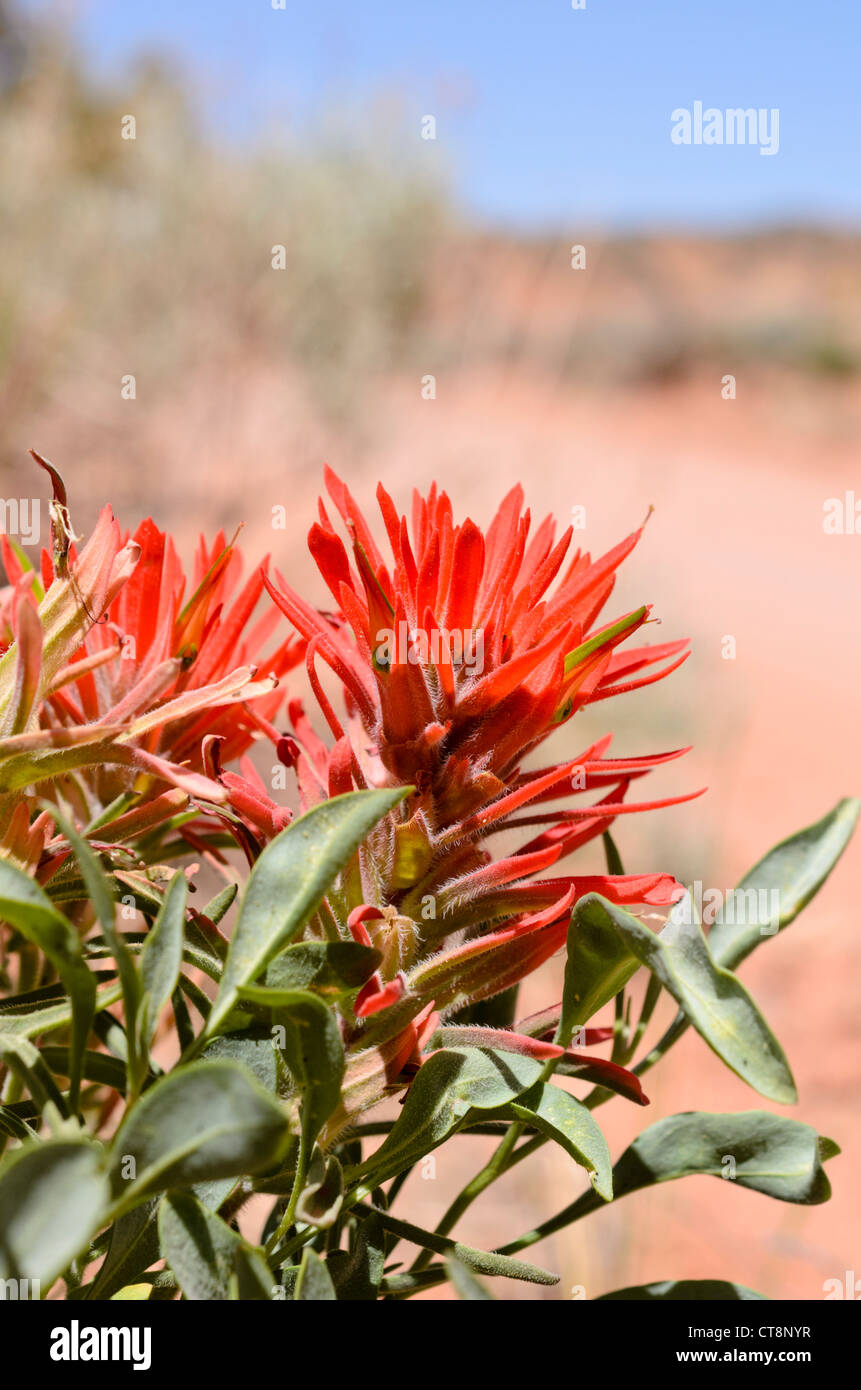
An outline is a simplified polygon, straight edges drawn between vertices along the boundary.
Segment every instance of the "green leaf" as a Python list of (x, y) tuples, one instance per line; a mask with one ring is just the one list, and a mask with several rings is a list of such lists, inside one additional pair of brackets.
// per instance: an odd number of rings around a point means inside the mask
[(186, 1298), (193, 1301), (229, 1301), (232, 1296), (232, 1284), (237, 1281), (239, 1295), (245, 1300), (268, 1301), (274, 1281), (261, 1251), (247, 1242), (214, 1213), (208, 1210), (191, 1193), (171, 1192), (163, 1198), (159, 1208), (158, 1225), (162, 1251)]
[(530, 1089), (541, 1077), (543, 1064), (521, 1055), (484, 1048), (442, 1049), (432, 1054), (420, 1069), (410, 1088), (398, 1119), (381, 1146), (361, 1167), (348, 1170), (347, 1181), (361, 1176), (364, 1188), (371, 1189), (436, 1148), (473, 1118), (485, 1118), (479, 1112), (497, 1109)]
[(251, 984), (301, 929), (320, 904), (329, 887), (376, 823), (408, 793), (410, 788), (349, 793), (318, 804), (278, 835), (263, 851), (251, 871), (228, 952), (222, 982), (204, 1033), (210, 1037), (235, 1006), (240, 986)]
[(760, 1300), (767, 1301), (765, 1296), (739, 1284), (716, 1280), (683, 1280), (658, 1282), (646, 1285), (632, 1286), (599, 1296), (595, 1301), (749, 1301)]
[[(736, 903), (754, 902), (757, 908), (752, 914), (745, 910), (742, 915), (747, 919), (745, 925), (733, 924), (724, 905), (709, 933), (709, 947), (716, 963), (734, 970), (765, 937), (788, 926), (820, 889), (848, 844), (858, 819), (861, 802), (846, 797), (820, 820), (781, 842), (760, 860), (743, 878), (734, 892), (732, 917)], [(759, 894), (764, 894), (763, 903), (770, 904), (773, 893), (779, 907), (773, 922), (770, 905), (764, 914), (759, 911)], [(757, 893), (756, 899), (739, 896)]]
[(446, 1282), (449, 1276), (444, 1265), (437, 1263), (420, 1270), (409, 1271), (405, 1273), (395, 1273), (385, 1276), (380, 1285), (380, 1294), (393, 1294), (398, 1296), (411, 1295)]
[(243, 997), (254, 997), (258, 994), (266, 994), (275, 1006), (276, 1040), (278, 1027), (284, 1030), (280, 1046), (293, 1079), (302, 1096), (301, 1106), (303, 1143), (309, 1148), (339, 1103), (345, 1064), (344, 1047), (338, 1022), (333, 1012), (318, 996), (306, 991), (243, 990)]
[(615, 875), (624, 875), (625, 870), (617, 847), (609, 831), (603, 831), (602, 840), (604, 847), (607, 870), (608, 874)]
[(551, 1272), (538, 1267), (509, 1257), (501, 1253), (478, 1250), (453, 1239), (424, 1229), (394, 1217), (372, 1206), (383, 1228), (402, 1239), (439, 1254), (460, 1260), (467, 1268), (480, 1274), (508, 1278), (545, 1285), (552, 1285), (559, 1282), (559, 1277)]
[(505, 1107), (505, 1116), (530, 1125), (558, 1144), (581, 1166), (587, 1170), (594, 1190), (606, 1201), (612, 1200), (613, 1194), (612, 1168), (608, 1146), (601, 1130), (590, 1111), (567, 1092), (551, 1084), (541, 1083)]
[[(614, 1169), (614, 1188), (617, 1198), (647, 1185), (693, 1174), (709, 1174), (783, 1201), (802, 1204), (819, 1204), (830, 1198), (830, 1185), (822, 1167), (822, 1159), (836, 1152), (832, 1140), (820, 1140), (815, 1128), (794, 1119), (761, 1111), (731, 1113), (688, 1112), (666, 1118), (645, 1130), (622, 1156)], [(723, 1179), (730, 1158), (734, 1163), (734, 1177)]]
[(11, 1034), (0, 1033), (0, 1060), (20, 1078), (29, 1091), (31, 1097), (40, 1110), (49, 1102), (55, 1105), (61, 1117), (68, 1117), (68, 1111), (65, 1101), (55, 1083), (48, 1066), (38, 1050), (27, 1039)]
[(337, 1219), (343, 1203), (344, 1189), (343, 1172), (338, 1158), (331, 1154), (326, 1156), (320, 1149), (315, 1149), (304, 1184), (299, 1196), (295, 1211), (297, 1221), (327, 1230)]
[(303, 1252), (301, 1263), (294, 1294), (294, 1301), (338, 1301), (333, 1283), (325, 1263), (311, 1248), (306, 1246)]
[(450, 1255), (445, 1262), (445, 1267), (451, 1282), (459, 1298), (468, 1301), (495, 1301), (494, 1296), (479, 1279), (475, 1277), (470, 1268), (459, 1259)]
[[(82, 1073), (83, 1079), (114, 1088), (119, 1094), (124, 1095), (126, 1090), (126, 1067), (120, 1059), (107, 1053), (88, 1050), (83, 1055)], [(43, 1060), (53, 1073), (60, 1076), (68, 1076), (70, 1061), (68, 1048), (46, 1044), (41, 1044), (40, 1051)]]
[(146, 1056), (157, 1026), (163, 1008), (168, 1004), (178, 981), (182, 963), (187, 887), (185, 875), (178, 871), (171, 881), (155, 922), (144, 942), (140, 959), (140, 975), (142, 990), (138, 1027), (140, 1051)]
[(203, 909), (203, 915), (209, 919), (214, 925), (218, 925), (234, 902), (238, 894), (238, 884), (230, 883), (218, 892)]
[(309, 990), (328, 998), (337, 998), (362, 986), (376, 970), (382, 959), (381, 952), (353, 941), (326, 942), (309, 941), (297, 943), (289, 947), (271, 962), (266, 973), (266, 985), (275, 989), (296, 989)]
[(111, 1148), (111, 1184), (120, 1210), (127, 1210), (152, 1193), (172, 1187), (191, 1186), (206, 1180), (258, 1173), (277, 1163), (289, 1139), (288, 1123), (277, 1104), (241, 1066), (228, 1060), (199, 1062), (169, 1074), (144, 1092), (119, 1129)]
[(4, 1134), (24, 1142), (30, 1139), (38, 1139), (38, 1133), (20, 1115), (14, 1107), (0, 1104), (0, 1130)]
[(267, 1301), (272, 1298), (276, 1287), (276, 1282), (266, 1262), (264, 1250), (242, 1239), (236, 1250), (234, 1261), (234, 1270), (230, 1284), (231, 1299), (241, 1301)]
[(111, 1227), (108, 1251), (93, 1284), (89, 1287), (87, 1298), (97, 1300), (109, 1300), (131, 1281), (146, 1271), (161, 1256), (157, 1217), (159, 1198), (153, 1198), (119, 1217)]
[(619, 992), (640, 967), (641, 963), (626, 939), (613, 929), (612, 918), (608, 923), (602, 910), (611, 906), (596, 894), (589, 894), (578, 902), (573, 909), (568, 932), (562, 1006), (555, 1037), (556, 1042), (567, 1048), (576, 1029), (591, 1018)]
[(96, 983), (84, 960), (81, 945), (73, 926), (54, 906), (37, 883), (7, 860), (0, 860), (0, 919), (11, 923), (32, 943), (38, 947), (56, 969), (70, 997), (72, 1016), (70, 1106), (74, 1111), (78, 1103), (81, 1061), (95, 1012)]
[(101, 1148), (83, 1139), (58, 1139), (23, 1148), (10, 1155), (0, 1169), (0, 1278), (24, 1278), (40, 1280), (43, 1294), (87, 1244), (91, 1236), (101, 1223), (107, 1204), (108, 1186), (102, 1167)]
[(68, 841), (80, 869), (84, 887), (99, 920), (107, 946), (116, 963), (124, 1004), (125, 1025), (127, 1032), (127, 1070), (130, 1094), (134, 1095), (147, 1070), (146, 1054), (141, 1060), (138, 1054), (136, 1035), (137, 1016), (141, 993), (140, 981), (127, 942), (115, 925), (115, 903), (112, 889), (95, 854), (89, 844), (78, 834), (70, 820), (49, 803), (43, 803), (53, 816)]
[[(72, 1003), (59, 986), (51, 986), (29, 992), (5, 1001), (0, 1006), (0, 1021), (5, 1032), (24, 1037), (34, 1037), (68, 1025), (73, 1017)], [(122, 996), (121, 986), (116, 981), (97, 986), (96, 1010), (101, 1011), (116, 1003)], [(99, 976), (94, 972), (93, 978), (98, 980)]]
[(237, 1062), (246, 1067), (268, 1092), (275, 1094), (278, 1088), (278, 1067), (276, 1050), (271, 1032), (249, 1029), (219, 1036), (206, 1045), (201, 1058), (209, 1060), (226, 1059)]
[[(646, 1129), (622, 1155), (612, 1171), (615, 1200), (653, 1184), (699, 1174), (715, 1176), (730, 1185), (746, 1188), (789, 1203), (817, 1205), (830, 1198), (830, 1185), (821, 1163), (839, 1151), (832, 1140), (818, 1136), (814, 1128), (796, 1120), (762, 1111), (732, 1113), (686, 1112), (662, 1120)], [(523, 1238), (502, 1248), (506, 1252), (520, 1249), (559, 1230), (604, 1205), (599, 1197), (591, 1190)]]
[(386, 1242), (384, 1232), (377, 1213), (371, 1212), (359, 1222), (353, 1251), (333, 1251), (328, 1257), (327, 1265), (335, 1287), (339, 1301), (372, 1301), (377, 1299), (384, 1271), (386, 1252)]
[(656, 935), (623, 909), (592, 893), (575, 904), (569, 930), (562, 1015), (555, 1040), (566, 1047), (574, 1030), (616, 993), (641, 963), (646, 966), (675, 999), (703, 1039), (730, 1069), (763, 1095), (784, 1105), (798, 1099), (786, 1056), (743, 984), (730, 972), (715, 964), (700, 926), (690, 920), (690, 899), (678, 903), (662, 933)]

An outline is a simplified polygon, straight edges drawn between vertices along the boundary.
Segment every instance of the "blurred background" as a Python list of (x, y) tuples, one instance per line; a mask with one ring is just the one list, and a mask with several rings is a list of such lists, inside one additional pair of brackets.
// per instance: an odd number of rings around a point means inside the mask
[[(77, 528), (85, 531), (106, 500), (128, 528), (151, 512), (189, 558), (197, 533), (242, 524), (249, 558), (271, 551), (279, 567), (322, 602), (303, 543), (327, 460), (370, 510), (379, 478), (402, 504), (436, 477), (460, 513), (486, 523), (504, 492), (521, 479), (534, 515), (586, 520), (575, 540), (600, 554), (655, 508), (642, 543), (625, 566), (607, 618), (645, 601), (663, 621), (651, 640), (691, 635), (693, 658), (664, 685), (599, 707), (559, 739), (560, 759), (612, 728), (617, 756), (695, 744), (686, 760), (653, 775), (651, 795), (709, 786), (701, 801), (623, 822), (616, 835), (628, 872), (660, 868), (726, 891), (767, 848), (861, 787), (857, 729), (861, 519), (833, 535), (822, 526), (830, 498), (851, 518), (861, 491), (861, 188), (857, 176), (859, 13), (833, 0), (693, 5), (680, 0), (507, 3), (200, 0), (115, 4), (0, 0), (0, 493), (5, 499), (42, 493), (26, 450), (33, 445), (63, 471)], [(634, 1196), (533, 1252), (564, 1277), (556, 1290), (517, 1285), (516, 1296), (561, 1299), (669, 1277), (734, 1278), (775, 1298), (821, 1299), (824, 1281), (861, 1266), (858, 1236), (858, 847), (851, 848), (828, 887), (787, 935), (759, 950), (742, 972), (788, 1052), (800, 1088), (799, 1116), (842, 1143), (830, 1206), (794, 1209), (701, 1177)], [(678, 1110), (767, 1107), (690, 1035), (649, 1078), (650, 1111), (615, 1102), (600, 1114), (615, 1153), (648, 1121)], [(549, 1148), (494, 1189), (463, 1223), (463, 1237), (483, 1246), (514, 1237), (577, 1195), (578, 1175)], [(696, 103), (779, 111), (779, 146), (675, 145), (672, 112)], [(476, 1165), (482, 1141), (463, 1139), (438, 1154), (436, 1180), (409, 1179), (410, 1215), (428, 1226)], [(527, 988), (523, 1013), (558, 996), (558, 961)], [(287, 507), (288, 530), (272, 529), (275, 507)]]

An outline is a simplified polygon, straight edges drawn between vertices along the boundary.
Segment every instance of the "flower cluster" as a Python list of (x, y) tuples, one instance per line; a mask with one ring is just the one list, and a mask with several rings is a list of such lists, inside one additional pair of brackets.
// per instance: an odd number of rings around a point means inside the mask
[[(147, 519), (128, 537), (105, 507), (87, 544), (77, 551), (62, 483), (52, 466), (39, 459), (53, 479), (52, 553), (43, 552), (40, 576), (5, 536), (1, 546), (10, 586), (0, 594), (0, 831), (3, 853), (47, 881), (69, 857), (69, 845), (24, 790), (27, 786), (69, 808), (100, 850), (166, 855), (166, 834), (183, 848), (223, 859), (214, 827), (220, 822), (253, 862), (262, 845), (289, 824), (290, 812), (273, 801), (247, 755), (253, 739), (270, 738), (282, 763), (295, 769), (303, 809), (353, 789), (405, 787), (409, 795), (374, 828), (308, 928), (310, 936), (352, 938), (380, 953), (380, 967), (355, 996), (342, 1023), (350, 1059), (344, 1113), (360, 1108), (409, 1079), (439, 1021), (515, 985), (561, 948), (574, 902), (595, 890), (616, 904), (671, 904), (682, 890), (668, 873), (586, 875), (558, 872), (556, 866), (622, 816), (688, 799), (626, 801), (630, 785), (686, 749), (630, 758), (609, 758), (610, 735), (563, 762), (532, 769), (526, 759), (581, 708), (660, 680), (686, 659), (686, 642), (622, 647), (649, 620), (647, 606), (597, 627), (620, 564), (636, 545), (640, 529), (598, 560), (571, 548), (571, 528), (557, 540), (551, 517), (533, 531), (519, 486), (504, 499), (485, 535), (470, 519), (456, 524), (447, 494), (414, 495), (411, 526), (381, 486), (377, 493), (392, 558), (385, 561), (369, 525), (344, 484), (329, 471), (327, 485), (348, 540), (342, 541), (322, 501), (308, 544), (336, 607), (318, 611), (262, 563), (240, 587), (241, 555), (222, 533), (199, 547), (189, 583), (170, 538)], [(274, 725), (282, 694), (277, 682), (304, 656), (308, 679), (333, 741), (322, 741), (298, 699), (288, 700), (289, 734)], [(552, 1020), (543, 1017), (507, 1042), (539, 1054)], [(323, 689), (317, 662), (324, 662), (342, 683), (343, 721)], [(499, 831), (525, 831), (524, 842), (498, 857), (489, 848)], [(277, 637), (281, 610), (299, 634)], [(254, 617), (265, 586), (275, 604)], [(572, 807), (573, 798), (598, 792), (599, 799)]]
[[(485, 535), (470, 519), (456, 524), (447, 494), (414, 495), (411, 528), (381, 485), (377, 495), (392, 557), (388, 563), (346, 485), (328, 471), (328, 490), (347, 535), (345, 546), (322, 501), (308, 544), (337, 608), (319, 612), (281, 579), (264, 581), (275, 602), (305, 640), (307, 675), (334, 742), (329, 748), (316, 735), (299, 701), (289, 702), (293, 736), (279, 744), (281, 758), (295, 764), (304, 806), (353, 789), (410, 786), (411, 794), (379, 825), (359, 851), (357, 868), (327, 900), (327, 912), (340, 931), (381, 951), (381, 971), (357, 999), (350, 1039), (356, 1052), (374, 1046), (392, 1078), (405, 1061), (420, 1062), (418, 1045), (432, 1027), (431, 1007), (450, 1013), (508, 989), (552, 955), (563, 943), (572, 904), (594, 890), (617, 904), (670, 904), (683, 890), (668, 873), (541, 876), (624, 815), (675, 804), (689, 797), (627, 802), (628, 788), (648, 771), (688, 750), (617, 759), (607, 756), (610, 735), (565, 762), (532, 769), (525, 760), (582, 707), (650, 684), (675, 670), (687, 656), (685, 641), (621, 648), (649, 619), (646, 606), (603, 626), (595, 626), (614, 586), (616, 570), (638, 542), (642, 527), (598, 560), (571, 548), (571, 528), (557, 540), (552, 517), (544, 520), (533, 533), (519, 486), (506, 496)], [(320, 682), (317, 661), (327, 664), (343, 685), (346, 718), (340, 719)], [(525, 842), (498, 858), (488, 848), (493, 834), (526, 830)], [(601, 800), (572, 809), (570, 798), (597, 791)]]
[(97, 826), (101, 845), (125, 844), (166, 826), (176, 827), (189, 848), (203, 846), (195, 823), (182, 819), (192, 800), (223, 819), (249, 852), (286, 825), (290, 814), (273, 802), (248, 759), (241, 774), (221, 770), (224, 763), (244, 758), (255, 737), (277, 737), (270, 722), (282, 699), (279, 680), (301, 657), (303, 643), (288, 635), (263, 656), (280, 621), (273, 610), (252, 621), (263, 587), (263, 568), (257, 566), (241, 588), (242, 556), (220, 532), (209, 546), (201, 539), (189, 583), (179, 562), (172, 540), (147, 518), (132, 536), (124, 536), (109, 507), (104, 507), (89, 541), (77, 551), (61, 479), (42, 459), (53, 479), (52, 550), (42, 552), (40, 574), (7, 536), (0, 539), (9, 586), (0, 593), (0, 842), (8, 856), (37, 870), (43, 881), (65, 856), (61, 841), (51, 852), (51, 814), (31, 815), (33, 806), (19, 795), (27, 786), (70, 807), (81, 827)]

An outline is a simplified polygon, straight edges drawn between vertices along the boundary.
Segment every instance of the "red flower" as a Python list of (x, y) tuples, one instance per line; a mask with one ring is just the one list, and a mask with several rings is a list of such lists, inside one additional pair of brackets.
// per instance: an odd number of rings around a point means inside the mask
[[(308, 543), (337, 609), (319, 613), (283, 582), (264, 581), (275, 602), (307, 641), (306, 663), (314, 692), (336, 743), (328, 750), (313, 733), (298, 701), (289, 705), (295, 739), (282, 741), (281, 756), (296, 767), (305, 804), (358, 787), (410, 784), (416, 789), (376, 831), (360, 853), (361, 870), (329, 904), (341, 930), (364, 898), (381, 910), (364, 916), (362, 929), (385, 957), (380, 978), (363, 992), (361, 1013), (375, 1015), (357, 1037), (380, 1042), (379, 1010), (387, 1004), (398, 1019), (410, 997), (417, 1011), (430, 999), (448, 1009), (496, 993), (517, 981), (562, 945), (572, 902), (595, 889), (618, 903), (669, 903), (683, 891), (669, 874), (535, 877), (608, 828), (616, 816), (678, 803), (689, 796), (625, 804), (629, 784), (687, 749), (634, 758), (608, 759), (609, 735), (572, 760), (526, 771), (523, 760), (583, 706), (659, 681), (684, 661), (686, 641), (619, 649), (649, 618), (645, 606), (607, 625), (595, 626), (614, 586), (616, 569), (637, 543), (642, 527), (598, 560), (571, 548), (572, 530), (556, 541), (554, 522), (548, 517), (530, 538), (530, 517), (518, 486), (505, 498), (485, 535), (471, 520), (456, 524), (447, 494), (414, 495), (411, 527), (381, 486), (376, 491), (393, 559), (386, 562), (364, 517), (346, 487), (328, 470), (327, 486), (350, 540), (345, 547), (322, 503)], [(322, 688), (315, 666), (318, 657), (336, 673), (344, 688), (347, 716), (343, 724)], [(528, 828), (531, 836), (515, 852), (494, 860), (488, 838), (500, 829)], [(572, 809), (551, 804), (596, 789), (607, 790), (599, 803)], [(395, 981), (406, 970), (406, 991)]]
[[(2, 813), (4, 800), (29, 783), (64, 777), (63, 789), (85, 825), (107, 805), (114, 811), (98, 832), (106, 842), (171, 821), (193, 796), (231, 809), (222, 813), (251, 858), (258, 848), (255, 831), (268, 838), (286, 824), (290, 815), (270, 799), (248, 761), (240, 774), (222, 771), (222, 764), (242, 757), (257, 737), (279, 738), (270, 722), (283, 696), (278, 681), (301, 657), (304, 644), (292, 636), (271, 645), (280, 618), (272, 609), (252, 620), (264, 584), (260, 567), (240, 587), (241, 553), (219, 533), (209, 547), (202, 539), (188, 584), (170, 538), (147, 519), (125, 542), (108, 508), (102, 512), (95, 533), (79, 555), (73, 543), (63, 487), (55, 470), (43, 462), (53, 478), (52, 553), (42, 552), (41, 579), (5, 536), (0, 543), (10, 586), (0, 598), (0, 734), (15, 735), (0, 743), (0, 844), (6, 835), (8, 853), (21, 849), (21, 825)], [(200, 841), (186, 828), (182, 834), (200, 849)]]
[(132, 537), (141, 554), (134, 571), (76, 658), (94, 667), (74, 680), (80, 702), (58, 701), (58, 717), (105, 721), (149, 707), (155, 711), (141, 746), (172, 761), (204, 772), (203, 741), (206, 737), (220, 740), (219, 761), (226, 763), (241, 757), (261, 734), (271, 734), (271, 720), (282, 700), (278, 680), (300, 660), (304, 645), (291, 635), (263, 654), (279, 623), (270, 610), (251, 623), (263, 586), (264, 560), (241, 587), (242, 553), (219, 532), (209, 547), (201, 536), (189, 582), (183, 572), (172, 539), (147, 518)]

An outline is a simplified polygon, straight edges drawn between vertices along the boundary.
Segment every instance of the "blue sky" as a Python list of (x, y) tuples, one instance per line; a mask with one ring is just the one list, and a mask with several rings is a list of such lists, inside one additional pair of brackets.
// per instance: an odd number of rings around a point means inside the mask
[[(285, 9), (273, 9), (272, 0), (86, 0), (75, 25), (81, 44), (96, 69), (115, 76), (142, 46), (170, 51), (197, 84), (213, 132), (237, 139), (263, 124), (271, 138), (319, 117), (333, 104), (357, 109), (382, 90), (399, 93), (404, 140), (414, 160), (440, 160), (447, 166), (460, 202), (483, 221), (539, 231), (585, 221), (613, 227), (690, 226), (704, 229), (785, 220), (861, 222), (861, 104), (858, 99), (861, 7), (856, 0), (586, 0), (586, 10), (573, 10), (569, 0), (287, 0)], [(780, 148), (773, 158), (754, 147), (678, 146), (670, 141), (671, 111), (697, 102), (714, 107), (779, 108)], [(419, 121), (427, 113), (437, 119), (436, 144), (418, 139)], [(45, 9), (47, 0), (25, 0), (24, 8)]]

